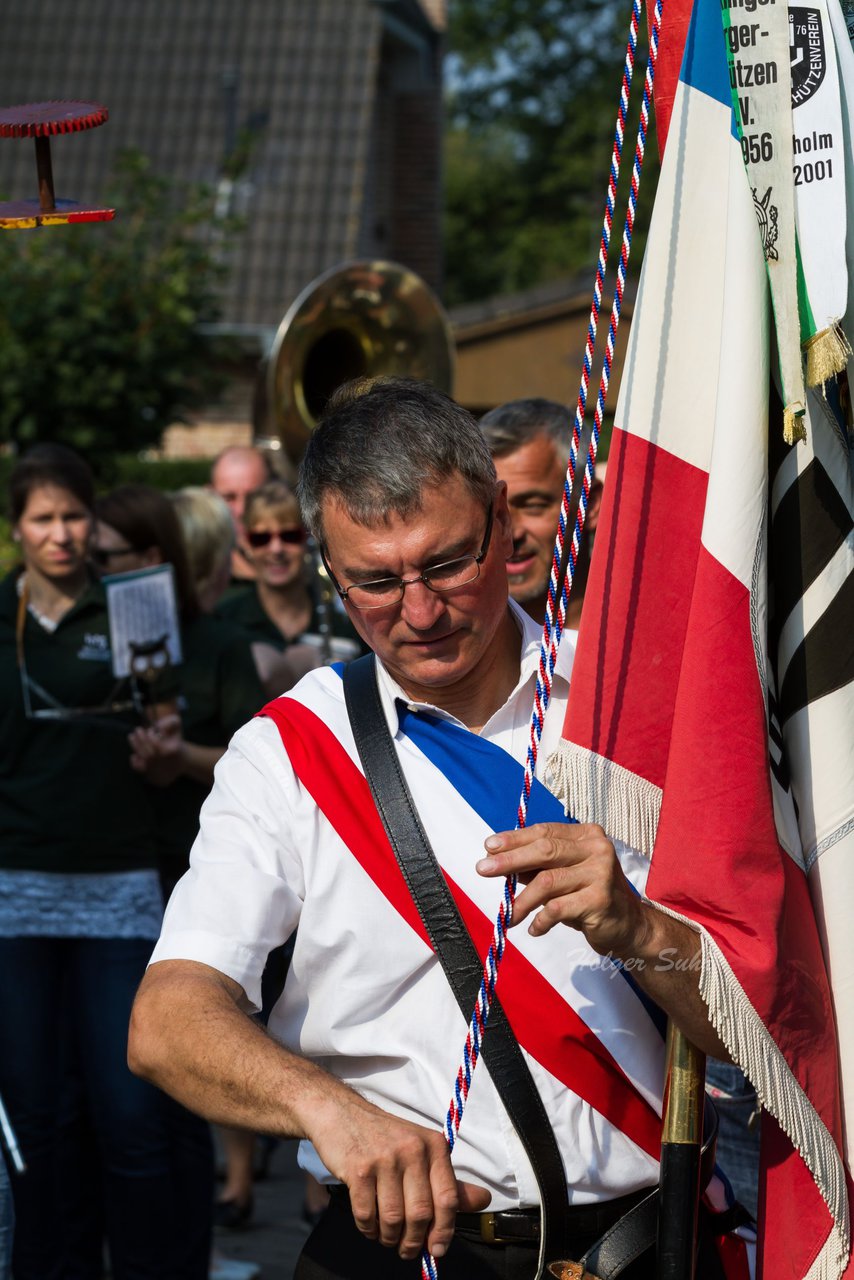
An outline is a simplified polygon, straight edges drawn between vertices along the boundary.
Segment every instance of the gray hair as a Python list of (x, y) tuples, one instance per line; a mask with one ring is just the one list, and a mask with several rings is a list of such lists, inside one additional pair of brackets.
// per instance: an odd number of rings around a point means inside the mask
[(234, 526), (228, 506), (222, 498), (212, 490), (196, 486), (189, 486), (169, 495), (182, 531), (191, 573), (199, 596), (204, 595), (215, 580), (225, 561), (229, 559), (235, 541)]
[(388, 520), (392, 513), (404, 518), (421, 509), (423, 492), (426, 486), (438, 484), (457, 473), (484, 508), (492, 502), (496, 487), (495, 466), (477, 422), (471, 414), (433, 386), (410, 379), (386, 378), (367, 383), (363, 380), (347, 384), (335, 393), (309, 443), (302, 461), (297, 489), (305, 526), (319, 542), (323, 541), (321, 503), (333, 495), (356, 523), (367, 526)]
[(488, 412), (480, 420), (480, 426), (493, 457), (503, 457), (521, 448), (540, 436), (545, 436), (552, 441), (562, 459), (568, 457), (571, 438), (572, 416), (567, 406), (542, 398), (530, 398), (511, 401)]

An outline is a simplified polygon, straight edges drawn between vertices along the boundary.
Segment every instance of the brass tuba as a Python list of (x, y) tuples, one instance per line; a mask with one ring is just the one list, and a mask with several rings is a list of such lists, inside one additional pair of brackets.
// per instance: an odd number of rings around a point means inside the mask
[(254, 412), (255, 443), (262, 448), (282, 449), (294, 463), (298, 462), (317, 420), (332, 392), (353, 377), (406, 376), (428, 381), (450, 394), (453, 380), (454, 349), (449, 322), (435, 295), (414, 272), (396, 263), (378, 260), (343, 263), (321, 274), (299, 294), (281, 321), (268, 357), (259, 375)]

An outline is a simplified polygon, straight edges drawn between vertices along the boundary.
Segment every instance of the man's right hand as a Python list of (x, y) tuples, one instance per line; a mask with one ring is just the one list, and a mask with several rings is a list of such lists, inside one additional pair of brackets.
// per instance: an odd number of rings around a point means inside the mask
[(397, 1249), (403, 1259), (417, 1258), (425, 1245), (436, 1258), (444, 1256), (451, 1242), (457, 1211), (478, 1212), (486, 1208), (491, 1195), (481, 1187), (457, 1181), (451, 1165), (449, 1149), (444, 1135), (388, 1114), (349, 1090), (346, 1100), (339, 1094), (323, 1117), (313, 1124), (310, 1136), (325, 1166), (349, 1188), (353, 1216), (359, 1230), (368, 1238)]
[(480, 1212), (489, 1204), (488, 1191), (456, 1180), (443, 1134), (388, 1114), (317, 1065), (283, 1048), (243, 1011), (248, 1002), (238, 982), (200, 962), (166, 960), (150, 966), (138, 991), (131, 1022), (129, 1052), (130, 1068), (215, 1123), (283, 1136), (310, 1138), (329, 1171), (349, 1188), (355, 1222), (365, 1235), (397, 1249), (402, 1258), (416, 1258), (424, 1244), (439, 1258), (450, 1245), (457, 1211)]

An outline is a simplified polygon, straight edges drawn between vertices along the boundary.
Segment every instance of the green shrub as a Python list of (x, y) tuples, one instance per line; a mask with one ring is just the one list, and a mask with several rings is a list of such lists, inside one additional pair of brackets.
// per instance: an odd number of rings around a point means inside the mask
[(99, 477), (119, 438), (126, 450), (140, 451), (157, 444), (166, 426), (218, 395), (226, 380), (222, 344), (205, 333), (204, 325), (219, 318), (221, 286), (227, 274), (226, 251), (234, 225), (214, 218), (212, 193), (200, 187), (179, 185), (156, 174), (142, 154), (128, 151), (117, 158), (109, 197), (119, 210), (114, 222), (67, 227), (0, 237), (0, 440), (24, 448), (41, 440), (60, 440), (87, 454)]

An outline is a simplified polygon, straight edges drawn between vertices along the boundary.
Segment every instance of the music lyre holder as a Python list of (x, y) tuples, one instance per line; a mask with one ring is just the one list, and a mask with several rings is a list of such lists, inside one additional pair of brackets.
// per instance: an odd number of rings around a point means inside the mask
[(0, 138), (33, 138), (35, 145), (39, 197), (37, 201), (24, 200), (0, 203), (0, 229), (28, 229), (36, 227), (113, 220), (115, 209), (82, 207), (72, 201), (55, 199), (50, 144), (51, 137), (88, 130), (107, 122), (108, 110), (100, 104), (76, 101), (49, 101), (18, 106), (0, 108)]

